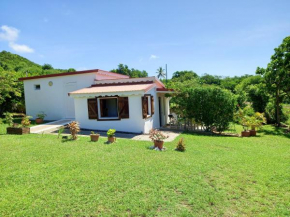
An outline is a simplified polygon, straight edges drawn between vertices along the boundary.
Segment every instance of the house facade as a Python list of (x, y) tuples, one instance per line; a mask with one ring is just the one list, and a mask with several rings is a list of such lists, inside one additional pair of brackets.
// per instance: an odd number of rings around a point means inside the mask
[(43, 112), (47, 115), (46, 120), (73, 119), (79, 122), (82, 129), (95, 130), (107, 130), (112, 128), (122, 132), (147, 133), (153, 128), (160, 128), (168, 123), (169, 107), (169, 98), (164, 97), (167, 92), (171, 92), (165, 88), (163, 83), (155, 77), (137, 78), (130, 78), (124, 75), (96, 69), (84, 71), (20, 78), (24, 83), (24, 87), (26, 110), (26, 114), (35, 118), (38, 113)]

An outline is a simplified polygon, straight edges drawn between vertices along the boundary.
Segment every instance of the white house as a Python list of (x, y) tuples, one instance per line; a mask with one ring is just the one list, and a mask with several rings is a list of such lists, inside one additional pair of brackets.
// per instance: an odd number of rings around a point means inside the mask
[(130, 78), (124, 75), (96, 69), (92, 70), (64, 73), (29, 77), (20, 78), (24, 83), (24, 87), (26, 110), (27, 115), (33, 116), (35, 118), (38, 113), (43, 112), (47, 115), (46, 120), (74, 119), (79, 122), (82, 129), (95, 130), (108, 130), (110, 127), (123, 132), (148, 133), (151, 128), (160, 128), (168, 123), (169, 107), (169, 98), (165, 97), (166, 93), (170, 92), (159, 79), (155, 77), (137, 78)]

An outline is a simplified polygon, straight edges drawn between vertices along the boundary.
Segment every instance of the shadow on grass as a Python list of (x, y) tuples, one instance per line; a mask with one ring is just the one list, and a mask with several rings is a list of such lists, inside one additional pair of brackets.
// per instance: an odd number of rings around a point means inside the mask
[(259, 131), (261, 133), (265, 135), (270, 135), (283, 136), (287, 138), (290, 138), (290, 134), (288, 133), (286, 133), (287, 128), (286, 130), (286, 128), (282, 128), (271, 126), (271, 130), (270, 128), (266, 128)]
[(233, 135), (227, 134), (223, 134), (208, 132), (193, 132), (185, 131), (180, 134), (182, 135), (189, 135), (204, 136), (219, 137), (234, 137), (238, 138), (240, 136), (237, 134), (231, 134)]

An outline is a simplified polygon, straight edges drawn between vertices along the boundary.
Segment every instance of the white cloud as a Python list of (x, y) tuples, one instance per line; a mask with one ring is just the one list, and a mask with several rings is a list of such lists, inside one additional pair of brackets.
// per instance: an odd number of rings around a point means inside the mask
[(152, 54), (149, 59), (158, 59), (160, 57)]
[(34, 51), (34, 50), (26, 45), (22, 45), (14, 43), (15, 42), (10, 42), (9, 45), (11, 48), (17, 52), (26, 53), (33, 53)]
[(13, 27), (9, 27), (9, 26), (4, 25), (2, 26), (1, 27), (2, 32), (0, 34), (0, 39), (3, 40), (11, 42), (12, 41), (16, 41), (18, 37), (20, 31), (17, 29)]
[(1, 28), (2, 32), (0, 32), (0, 40), (7, 41), (10, 48), (11, 47), (14, 51), (18, 52), (29, 53), (33, 53), (34, 51), (35, 50), (26, 45), (22, 45), (15, 43), (17, 40), (20, 32), (21, 31), (13, 27), (8, 27), (10, 26), (2, 25)]

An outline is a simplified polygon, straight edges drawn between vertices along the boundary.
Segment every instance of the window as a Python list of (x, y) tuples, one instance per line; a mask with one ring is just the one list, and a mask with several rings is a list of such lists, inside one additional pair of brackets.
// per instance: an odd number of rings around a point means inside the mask
[(40, 90), (41, 88), (40, 89), (40, 84), (35, 84), (34, 86), (35, 90)]
[(145, 119), (153, 116), (154, 112), (154, 100), (153, 96), (149, 95), (146, 95), (142, 97), (142, 113), (143, 119)]
[(99, 97), (92, 99), (88, 99), (87, 104), (88, 102), (88, 118), (91, 119), (95, 119), (104, 121), (105, 120), (116, 120), (129, 118), (129, 102), (128, 97)]
[(119, 118), (118, 109), (118, 99), (116, 98), (99, 98), (99, 111), (100, 113), (99, 118), (102, 119), (102, 118), (109, 119), (115, 119)]

